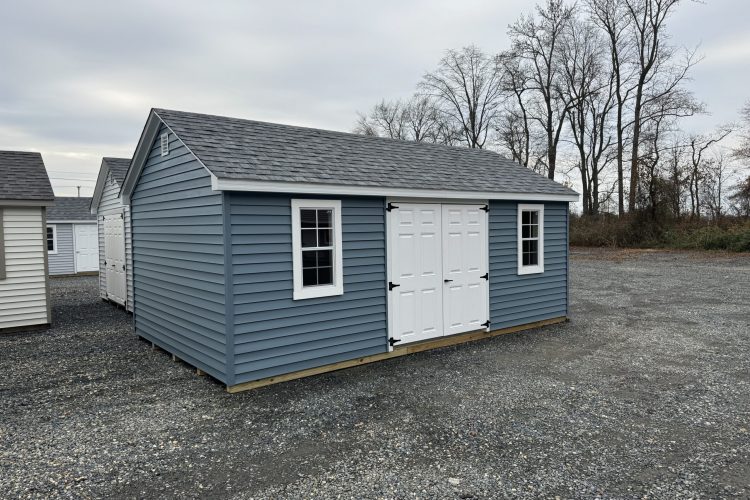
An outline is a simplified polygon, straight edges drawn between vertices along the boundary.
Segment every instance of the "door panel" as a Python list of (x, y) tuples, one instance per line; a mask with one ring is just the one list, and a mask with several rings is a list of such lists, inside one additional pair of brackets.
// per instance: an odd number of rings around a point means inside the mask
[(443, 265), (445, 284), (444, 305), (443, 309), (445, 330), (444, 335), (451, 335), (481, 329), (488, 317), (487, 306), (487, 280), (480, 277), (486, 273), (487, 259), (486, 213), (477, 205), (446, 205), (442, 205), (443, 217), (443, 242), (444, 256)]
[(390, 281), (398, 285), (391, 292), (391, 336), (395, 339), (399, 339), (404, 343), (422, 340), (442, 335), (442, 291), (441, 208), (439, 204), (399, 204), (399, 208), (391, 213), (389, 240), (391, 245), (391, 264)]
[(105, 245), (105, 262), (107, 295), (109, 299), (125, 306), (126, 298), (125, 245), (124, 236), (124, 221), (121, 215), (109, 215), (104, 217)]
[(93, 272), (99, 270), (98, 253), (98, 241), (97, 226), (94, 224), (79, 224), (74, 226), (75, 242), (75, 252), (76, 272)]

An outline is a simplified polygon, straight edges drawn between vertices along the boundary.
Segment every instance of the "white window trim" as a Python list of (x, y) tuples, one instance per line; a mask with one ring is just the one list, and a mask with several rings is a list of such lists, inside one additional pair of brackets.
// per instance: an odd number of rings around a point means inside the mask
[(161, 133), (160, 140), (161, 156), (163, 157), (168, 155), (169, 153), (169, 132)]
[[(45, 227), (53, 229), (53, 244), (54, 250), (47, 250), (49, 255), (57, 255), (58, 251), (57, 226), (54, 224), (49, 224)], [(45, 229), (44, 237), (44, 241), (45, 249), (47, 249), (48, 243), (47, 234)]]
[[(342, 244), (341, 201), (336, 200), (291, 199), (292, 221), (293, 280), (294, 284), (293, 299), (298, 300), (339, 295), (343, 295), (343, 269)], [(332, 217), (333, 227), (333, 285), (302, 287), (302, 257), (300, 209), (330, 209), (334, 212)]]
[[(538, 274), (544, 272), (544, 204), (518, 204), (517, 221), (517, 259), (518, 275)], [(533, 266), (523, 266), (522, 237), (522, 215), (523, 211), (531, 211), (529, 210), (538, 211), (539, 215), (538, 217), (539, 223), (538, 252), (539, 250), (538, 264)]]

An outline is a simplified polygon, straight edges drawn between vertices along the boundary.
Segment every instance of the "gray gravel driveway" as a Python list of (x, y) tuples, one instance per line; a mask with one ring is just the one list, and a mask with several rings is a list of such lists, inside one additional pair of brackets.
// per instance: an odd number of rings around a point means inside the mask
[(0, 497), (420, 498), (575, 497), (750, 497), (750, 256), (710, 254), (586, 250), (576, 252), (572, 264), (572, 322), (419, 354), (234, 395), (132, 335), (130, 315), (98, 300), (95, 277), (56, 279), (51, 282), (55, 326), (45, 333), (0, 335)]

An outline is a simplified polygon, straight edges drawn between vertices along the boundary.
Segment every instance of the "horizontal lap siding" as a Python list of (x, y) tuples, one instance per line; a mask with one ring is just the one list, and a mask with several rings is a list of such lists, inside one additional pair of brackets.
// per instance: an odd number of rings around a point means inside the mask
[(223, 241), (222, 196), (211, 190), (210, 176), (183, 144), (170, 132), (170, 154), (163, 158), (160, 153), (160, 131), (132, 196), (129, 217), (132, 228), (133, 294), (135, 328), (137, 333), (222, 381), (227, 382), (226, 353), (224, 249)]
[(490, 235), (489, 241), (490, 273), (490, 311), (492, 329), (504, 328), (567, 315), (568, 287), (568, 203), (544, 202), (544, 273), (519, 276), (517, 272), (517, 244), (518, 240), (517, 227), (517, 202), (495, 201), (490, 203), (489, 223)]
[(73, 234), (73, 228), (72, 224), (47, 224), (56, 226), (57, 254), (50, 253), (48, 257), (49, 261), (49, 275), (66, 275), (75, 273)]
[(42, 207), (25, 208), (11, 207), (0, 207), (0, 215), (3, 219), (2, 224), (5, 265), (5, 279), (0, 279), (0, 329), (46, 324), (49, 322), (48, 313), (47, 279), (45, 271), (45, 259), (46, 231), (43, 227)]
[(385, 272), (385, 221), (384, 200), (380, 198), (347, 197), (342, 199), (342, 222), (344, 295), (293, 301), (291, 214), (291, 197), (286, 195), (240, 194), (230, 194), (235, 350), (236, 384), (387, 351)]

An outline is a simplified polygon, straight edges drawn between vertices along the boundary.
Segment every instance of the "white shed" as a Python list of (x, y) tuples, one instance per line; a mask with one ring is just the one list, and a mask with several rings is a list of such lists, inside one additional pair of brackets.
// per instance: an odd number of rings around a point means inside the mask
[(100, 296), (105, 300), (121, 305), (132, 313), (133, 292), (131, 223), (129, 206), (123, 206), (120, 196), (120, 189), (130, 164), (130, 159), (105, 157), (102, 161), (91, 203), (91, 213), (97, 216), (99, 252), (99, 270)]
[(55, 206), (49, 209), (47, 215), (47, 245), (49, 257), (49, 275), (54, 276), (61, 276), (81, 274), (98, 273), (99, 269), (97, 222), (96, 216), (90, 213), (91, 198), (81, 197), (56, 197)]
[(46, 242), (46, 208), (54, 204), (54, 194), (40, 153), (5, 151), (0, 151), (0, 333), (48, 326), (51, 322), (48, 274), (48, 256)]

